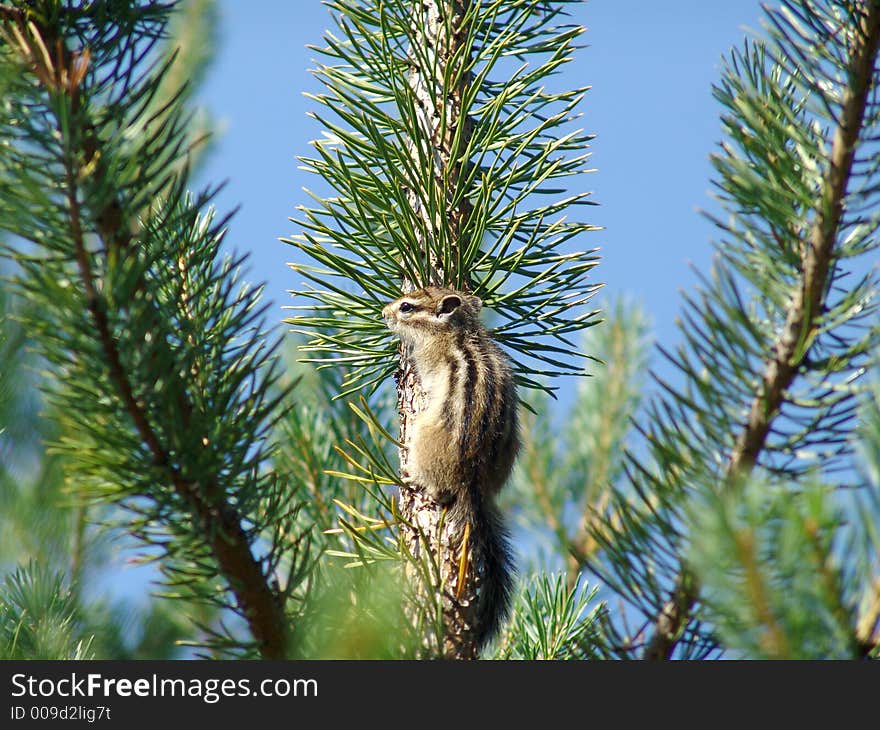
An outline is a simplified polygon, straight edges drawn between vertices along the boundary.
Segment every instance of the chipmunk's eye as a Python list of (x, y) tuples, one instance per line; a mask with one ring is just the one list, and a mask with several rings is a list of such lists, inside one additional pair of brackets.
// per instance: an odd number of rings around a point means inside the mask
[(406, 302), (402, 302), (398, 310), (403, 313), (407, 313), (412, 311), (416, 308), (412, 303)]

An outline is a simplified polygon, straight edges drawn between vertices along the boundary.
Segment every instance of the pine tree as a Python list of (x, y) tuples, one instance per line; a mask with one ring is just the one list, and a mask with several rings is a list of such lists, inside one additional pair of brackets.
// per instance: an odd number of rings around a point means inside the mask
[(28, 304), (22, 318), (29, 335), (38, 343), (50, 375), (45, 384), (47, 404), (58, 426), (52, 449), (64, 459), (70, 498), (84, 511), (91, 505), (120, 505), (110, 513), (120, 528), (158, 551), (169, 594), (241, 616), (253, 640), (243, 643), (236, 627), (210, 626), (209, 646), (258, 651), (265, 656), (285, 656), (288, 640), (287, 602), (296, 587), (278, 587), (271, 575), (283, 569), (296, 574), (299, 561), (293, 517), (297, 501), (288, 499), (282, 477), (264, 470), (269, 431), (282, 415), (277, 356), (260, 329), (259, 291), (237, 283), (240, 260), (220, 256), (223, 225), (206, 207), (211, 191), (195, 195), (187, 192), (188, 155), (197, 143), (185, 116), (186, 91), (167, 88), (175, 57), (160, 50), (168, 31), (169, 5), (120, 2), (88, 4), (48, 2), (0, 7), (3, 30), (3, 157), (0, 163), (0, 228), (32, 245), (15, 245), (11, 253), (18, 268), (13, 284)]
[[(880, 611), (880, 390), (877, 386), (876, 240), (879, 5), (851, 0), (791, 0), (768, 12), (766, 32), (731, 53), (716, 90), (726, 139), (713, 157), (723, 217), (712, 269), (684, 303), (679, 348), (657, 348), (675, 375), (646, 388), (648, 325), (638, 306), (617, 300), (601, 318), (589, 303), (597, 288), (595, 251), (580, 250), (594, 226), (576, 217), (592, 200), (582, 189), (592, 137), (576, 126), (586, 89), (547, 83), (570, 60), (582, 38), (578, 3), (533, 0), (337, 0), (328, 4), (336, 26), (321, 45), (315, 118), (324, 135), (303, 164), (334, 191), (301, 208), (292, 244), (311, 261), (294, 267), (309, 282), (295, 299), (287, 348), (269, 333), (259, 290), (241, 281), (243, 258), (227, 252), (224, 218), (211, 209), (212, 193), (188, 188), (205, 121), (191, 115), (191, 79), (205, 58), (174, 56), (184, 13), (212, 13), (210, 3), (33, 1), (0, 3), (0, 229), (9, 236), (10, 284), (2, 293), (0, 400), (1, 644), (4, 657), (168, 656), (177, 640), (208, 656), (317, 657), (476, 657), (479, 651), (471, 616), (483, 557), (467, 554), (440, 506), (398, 476), (406, 465), (407, 426), (420, 386), (379, 314), (383, 305), (414, 286), (438, 284), (475, 292), (487, 306), (492, 333), (513, 358), (525, 412), (525, 448), (503, 505), (524, 535), (518, 592), (510, 620), (483, 656), (501, 658), (876, 657)], [(119, 536), (162, 570), (162, 587), (139, 620), (144, 638), (136, 647), (122, 640), (123, 614), (88, 590), (88, 578)], [(567, 405), (552, 403), (562, 375), (585, 375)]]
[[(698, 291), (686, 298), (681, 327), (685, 343), (674, 352), (660, 351), (679, 373), (679, 382), (658, 381), (662, 391), (636, 418), (648, 453), (627, 455), (625, 488), (618, 489), (590, 532), (603, 548), (589, 563), (600, 579), (635, 608), (634, 631), (619, 620), (608, 620), (604, 644), (608, 653), (655, 658), (711, 656), (724, 648), (760, 657), (854, 657), (877, 652), (876, 480), (869, 479), (855, 456), (860, 408), (868, 408), (865, 373), (876, 372), (878, 348), (877, 271), (866, 260), (878, 245), (876, 140), (880, 111), (877, 101), (880, 7), (877, 3), (798, 0), (767, 11), (767, 35), (731, 52), (715, 94), (724, 109), (725, 140), (713, 158), (719, 196), (729, 218), (716, 220), (721, 236), (714, 265)], [(861, 436), (869, 443), (877, 437), (869, 428)]]
[[(1, 655), (29, 657), (90, 656), (121, 658), (165, 657), (180, 654), (175, 642), (191, 635), (193, 629), (187, 617), (194, 614), (207, 623), (211, 611), (173, 606), (167, 601), (103, 597), (92, 585), (106, 580), (107, 566), (120, 542), (132, 543), (125, 532), (110, 528), (112, 507), (80, 500), (63, 455), (46, 447), (59, 437), (58, 416), (42, 398), (39, 388), (45, 366), (32, 332), (23, 322), (36, 304), (7, 283), (11, 269), (3, 265), (2, 313), (3, 371), (0, 377), (0, 440), (2, 444), (0, 559), (9, 593), (2, 598), (5, 627), (11, 632)], [(143, 117), (151, 116), (179, 93), (183, 78), (198, 80), (211, 56), (210, 44), (217, 19), (213, 3), (194, 0), (182, 4), (162, 42), (165, 52), (178, 54)], [(29, 648), (23, 636), (41, 635), (40, 625), (52, 633), (57, 627), (48, 604), (43, 612), (39, 608), (48, 592), (38, 587), (61, 579), (56, 605), (70, 605), (70, 645), (32, 640)], [(203, 134), (211, 122), (202, 112), (188, 131), (193, 142), (190, 160), (197, 165), (205, 148)], [(187, 28), (200, 27), (202, 42), (185, 42)], [(4, 64), (6, 74), (13, 69)]]
[[(586, 274), (597, 263), (591, 252), (565, 252), (564, 246), (591, 226), (564, 218), (565, 211), (587, 201), (586, 193), (567, 194), (555, 181), (584, 171), (588, 137), (571, 125), (584, 88), (552, 92), (541, 85), (568, 60), (583, 27), (565, 22), (562, 3), (553, 8), (532, 0), (505, 2), (429, 2), (415, 6), (402, 2), (333, 2), (339, 35), (328, 34), (318, 75), (327, 92), (314, 98), (323, 110), (315, 115), (330, 134), (304, 164), (332, 185), (337, 194), (303, 210), (304, 235), (290, 240), (322, 267), (297, 266), (317, 287), (301, 293), (314, 301), (314, 311), (291, 320), (308, 338), (307, 347), (323, 365), (347, 366), (345, 394), (386, 384), (395, 366), (395, 350), (376, 310), (405, 291), (433, 284), (473, 292), (500, 318), (494, 336), (516, 355), (521, 389), (551, 390), (540, 378), (581, 369), (574, 334), (596, 322), (595, 312), (581, 309), (597, 286)], [(437, 627), (427, 653), (460, 658), (476, 657), (479, 575), (486, 572), (486, 556), (468, 548), (460, 526), (445, 518), (445, 509), (422, 490), (405, 487), (384, 458), (362, 446), (354, 460), (370, 459), (366, 479), (398, 486), (398, 501), (385, 507), (380, 523), (397, 523), (400, 541), (390, 552), (407, 556), (417, 589), (415, 622)], [(401, 472), (406, 471), (408, 425), (423, 391), (406, 356), (401, 353), (398, 386)], [(389, 556), (387, 550), (351, 531), (356, 547)], [(369, 404), (364, 402), (364, 414), (372, 421)]]

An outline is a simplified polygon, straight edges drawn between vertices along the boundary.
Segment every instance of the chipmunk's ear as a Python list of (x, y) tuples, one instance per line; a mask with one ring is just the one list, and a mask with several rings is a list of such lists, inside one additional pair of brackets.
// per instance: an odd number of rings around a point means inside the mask
[(444, 319), (448, 317), (461, 306), (462, 302), (461, 297), (456, 294), (450, 294), (443, 297), (437, 308), (437, 316)]

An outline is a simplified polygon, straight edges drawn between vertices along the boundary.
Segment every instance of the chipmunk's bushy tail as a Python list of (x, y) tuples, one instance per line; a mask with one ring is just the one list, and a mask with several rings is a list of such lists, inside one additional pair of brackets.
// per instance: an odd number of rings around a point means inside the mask
[(453, 508), (452, 517), (462, 528), (463, 535), (465, 523), (470, 526), (468, 541), (471, 567), (478, 575), (477, 594), (474, 618), (478, 644), (481, 649), (496, 636), (502, 624), (510, 613), (515, 573), (513, 554), (508, 532), (499, 509), (491, 498), (484, 498), (478, 489), (472, 489), (458, 498)]

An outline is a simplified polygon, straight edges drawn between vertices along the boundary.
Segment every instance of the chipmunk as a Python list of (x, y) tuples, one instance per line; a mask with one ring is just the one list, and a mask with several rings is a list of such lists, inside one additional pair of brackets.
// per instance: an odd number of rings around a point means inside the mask
[(434, 500), (448, 509), (448, 518), (463, 531), (469, 525), (469, 545), (485, 565), (476, 612), (478, 639), (481, 646), (493, 637), (509, 609), (512, 586), (512, 554), (495, 499), (510, 475), (520, 445), (517, 412), (518, 399), (511, 363), (480, 321), (481, 299), (468, 293), (445, 288), (429, 287), (409, 293), (387, 305), (381, 312), (389, 328), (399, 336), (425, 394), (425, 401), (410, 423), (409, 453), (404, 481), (423, 487)]

